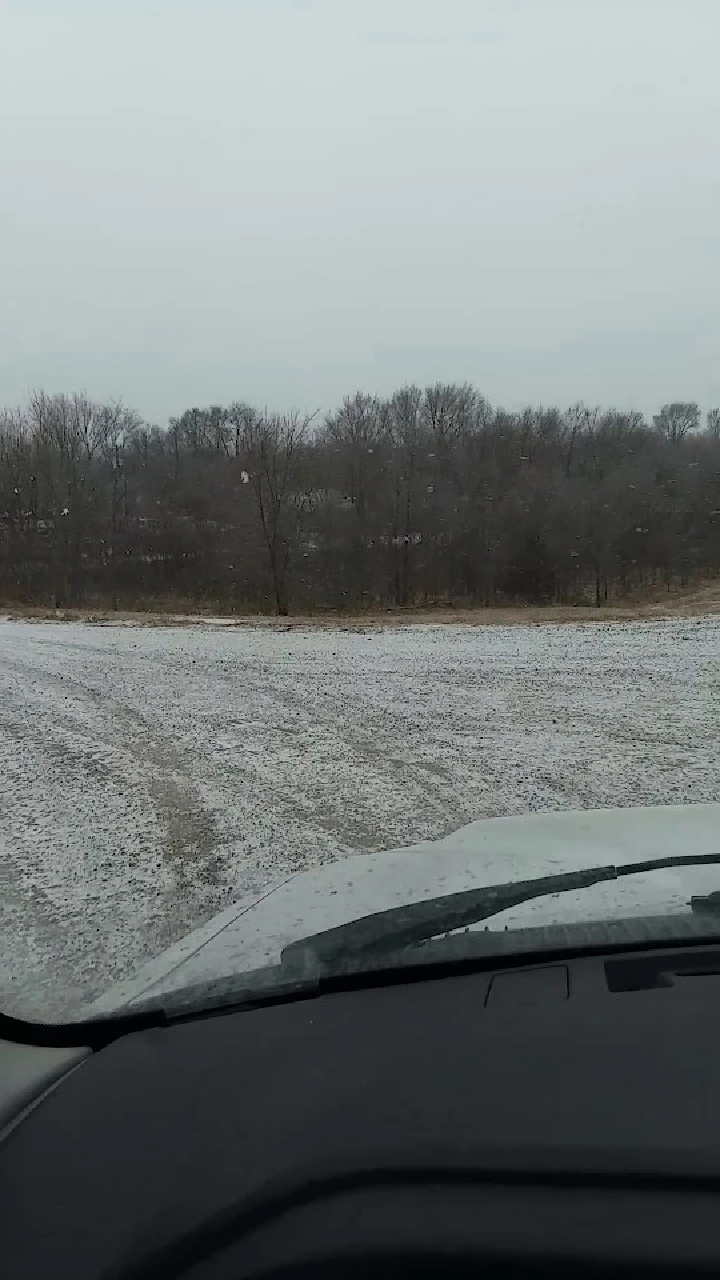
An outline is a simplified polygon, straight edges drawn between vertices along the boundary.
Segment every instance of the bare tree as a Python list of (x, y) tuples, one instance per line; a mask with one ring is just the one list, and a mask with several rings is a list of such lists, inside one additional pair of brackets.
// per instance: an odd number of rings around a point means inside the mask
[(665, 404), (653, 419), (655, 429), (670, 442), (676, 444), (685, 438), (686, 434), (698, 430), (700, 419), (700, 411), (696, 402), (673, 402)]
[(411, 583), (412, 549), (417, 531), (414, 524), (417, 473), (422, 432), (422, 392), (415, 386), (407, 386), (396, 392), (388, 404), (385, 420), (393, 452), (393, 489), (390, 542), (393, 560), (393, 575), (395, 603), (404, 608), (410, 603)]
[(340, 409), (327, 417), (325, 425), (325, 442), (335, 464), (330, 470), (329, 477), (338, 487), (335, 491), (342, 500), (349, 500), (354, 519), (348, 568), (351, 579), (345, 590), (350, 590), (362, 604), (367, 600), (370, 588), (369, 571), (371, 545), (371, 496), (378, 482), (383, 458), (384, 408), (378, 398), (358, 392), (353, 397), (346, 397)]
[(302, 505), (298, 498), (301, 491), (300, 472), (303, 451), (312, 418), (293, 413), (285, 415), (265, 415), (260, 418), (248, 418), (243, 425), (243, 442), (248, 476), (254, 492), (263, 535), (266, 544), (277, 612), (279, 616), (287, 616), (289, 612), (288, 574), (291, 555), (296, 542)]

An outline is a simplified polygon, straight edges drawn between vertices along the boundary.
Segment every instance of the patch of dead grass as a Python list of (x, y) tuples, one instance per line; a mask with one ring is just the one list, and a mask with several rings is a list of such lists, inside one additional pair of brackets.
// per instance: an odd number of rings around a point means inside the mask
[(567, 623), (594, 623), (657, 619), (671, 617), (694, 617), (720, 613), (720, 580), (683, 590), (660, 591), (598, 608), (587, 606), (507, 606), (467, 609), (438, 608), (376, 611), (355, 615), (330, 614), (294, 615), (286, 619), (268, 615), (226, 615), (201, 613), (145, 612), (124, 610), (82, 609), (55, 610), (46, 608), (6, 605), (0, 611), (5, 618), (32, 621), (78, 621), (97, 626), (122, 625), (162, 627), (223, 625), (229, 628), (249, 627), (291, 630), (302, 628), (333, 629), (359, 629), (419, 625), (463, 624), (472, 626), (547, 625)]

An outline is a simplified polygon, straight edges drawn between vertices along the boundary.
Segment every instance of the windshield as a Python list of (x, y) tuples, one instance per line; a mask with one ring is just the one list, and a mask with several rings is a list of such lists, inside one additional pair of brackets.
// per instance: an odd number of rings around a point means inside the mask
[[(0, 103), (13, 126), (0, 137), (4, 191), (0, 250), (0, 1012), (33, 1021), (81, 1020), (165, 992), (267, 971), (301, 940), (401, 906), (587, 868), (720, 853), (720, 341), (716, 65), (720, 12), (713, 3), (636, 5), (419, 0), (116, 4), (7, 2), (0, 7)], [(469, 926), (479, 948), (486, 928), (512, 950), (528, 928), (641, 921), (645, 937), (663, 937), (670, 915), (714, 931), (718, 865), (668, 866), (522, 902)], [(440, 912), (430, 949), (459, 926)]]

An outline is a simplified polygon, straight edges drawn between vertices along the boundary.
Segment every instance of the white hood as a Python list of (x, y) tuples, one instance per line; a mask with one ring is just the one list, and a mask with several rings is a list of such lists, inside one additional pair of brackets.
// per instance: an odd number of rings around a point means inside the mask
[[(720, 804), (547, 813), (476, 821), (440, 840), (424, 842), (404, 849), (350, 857), (285, 879), (256, 896), (238, 901), (142, 968), (135, 978), (112, 989), (91, 1006), (94, 1014), (117, 1009), (139, 999), (278, 962), (282, 948), (289, 943), (371, 913), (444, 894), (599, 865), (625, 863), (673, 855), (698, 855), (720, 852)], [(690, 896), (720, 889), (720, 865), (643, 874), (579, 891), (531, 901), (507, 911), (487, 922), (491, 928), (518, 927), (687, 911)]]

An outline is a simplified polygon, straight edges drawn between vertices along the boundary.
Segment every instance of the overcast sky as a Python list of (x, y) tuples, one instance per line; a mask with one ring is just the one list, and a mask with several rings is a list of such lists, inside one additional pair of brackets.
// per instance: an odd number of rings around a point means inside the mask
[(720, 404), (720, 0), (253, 0), (0, 0), (0, 403), (15, 404), (32, 387), (118, 396), (156, 422), (191, 405), (242, 399), (276, 408), (325, 409), (356, 388), (384, 393), (408, 381), (471, 380), (495, 403), (615, 403), (651, 410), (670, 397)]

